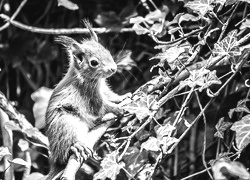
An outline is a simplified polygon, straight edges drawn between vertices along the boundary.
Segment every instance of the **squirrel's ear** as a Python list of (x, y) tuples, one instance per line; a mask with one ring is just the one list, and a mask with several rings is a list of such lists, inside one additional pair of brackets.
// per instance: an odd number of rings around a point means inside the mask
[(55, 42), (60, 44), (67, 48), (67, 49), (72, 51), (73, 53), (81, 51), (81, 48), (78, 42), (71, 38), (66, 36), (58, 36), (54, 38), (54, 40)]
[(69, 37), (65, 36), (58, 36), (54, 38), (54, 42), (55, 42), (62, 45), (67, 48), (71, 46), (73, 45), (71, 44), (76, 44), (77, 42), (73, 39)]
[(96, 33), (94, 31), (91, 24), (90, 23), (87, 19), (83, 19), (82, 21), (87, 29), (89, 30), (92, 40), (96, 41), (97, 43), (98, 41), (98, 37)]

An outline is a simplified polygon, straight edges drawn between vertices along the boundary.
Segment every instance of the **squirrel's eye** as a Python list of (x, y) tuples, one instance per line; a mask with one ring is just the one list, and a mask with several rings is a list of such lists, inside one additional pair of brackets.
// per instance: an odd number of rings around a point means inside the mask
[(99, 64), (99, 62), (97, 58), (93, 57), (94, 58), (91, 58), (89, 62), (91, 67), (94, 68), (96, 68)]

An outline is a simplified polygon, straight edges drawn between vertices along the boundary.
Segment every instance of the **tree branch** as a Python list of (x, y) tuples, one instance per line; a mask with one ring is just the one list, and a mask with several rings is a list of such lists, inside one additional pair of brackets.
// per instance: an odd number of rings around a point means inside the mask
[(27, 0), (23, 0), (16, 10), (7, 23), (0, 27), (0, 31), (1, 31), (5, 29), (9, 26), (11, 21), (15, 19), (15, 18), (19, 13), (25, 4), (26, 4)]
[[(0, 18), (8, 22), (12, 25), (18, 28), (35, 33), (48, 34), (54, 35), (65, 34), (88, 34), (89, 32), (90, 31), (86, 28), (71, 28), (73, 29), (65, 28), (58, 29), (50, 28), (42, 28), (30, 26), (11, 19), (10, 17), (4, 14), (0, 14)], [(120, 28), (122, 29), (116, 28), (106, 28), (102, 27), (104, 28), (93, 28), (94, 31), (99, 34), (114, 32), (124, 33), (127, 32), (133, 32), (135, 31), (131, 28)]]
[[(103, 123), (97, 126), (89, 132), (86, 138), (89, 139), (91, 139), (86, 146), (92, 149), (96, 143), (111, 125), (114, 123), (117, 118), (118, 117), (111, 113), (107, 114), (102, 118), (102, 121)], [(77, 171), (80, 169), (81, 165), (87, 160), (82, 157), (79, 159), (73, 154), (72, 154), (69, 159), (67, 165), (62, 174), (60, 179), (63, 180), (75, 180), (75, 178)]]

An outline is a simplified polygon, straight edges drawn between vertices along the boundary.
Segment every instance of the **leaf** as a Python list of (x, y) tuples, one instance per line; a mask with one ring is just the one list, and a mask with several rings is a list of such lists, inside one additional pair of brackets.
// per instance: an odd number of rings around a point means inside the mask
[(170, 27), (168, 31), (168, 34), (172, 35), (177, 32), (179, 31), (179, 33), (181, 29), (182, 31), (182, 28), (178, 26), (179, 27)]
[(40, 87), (40, 88), (31, 94), (31, 98), (34, 102), (33, 108), (33, 112), (35, 120), (35, 127), (38, 127), (36, 128), (41, 129), (45, 127), (45, 115), (48, 104), (53, 91), (52, 89), (45, 87)]
[(248, 2), (246, 3), (250, 4), (250, 0), (238, 0), (242, 2)]
[(130, 18), (129, 23), (134, 24), (140, 24), (140, 23), (145, 21), (145, 19), (141, 16), (136, 16), (138, 17)]
[(21, 138), (18, 142), (18, 146), (19, 146), (22, 152), (27, 151), (29, 148), (29, 144), (26, 140), (22, 139)]
[(215, 55), (219, 55), (221, 56), (225, 55), (232, 56), (237, 56), (241, 55), (241, 53), (240, 49), (238, 45), (237, 36), (236, 38), (237, 32), (237, 30), (232, 30), (234, 31), (229, 32), (227, 36), (221, 41), (216, 43), (214, 47), (213, 52)]
[(8, 151), (10, 150), (6, 147), (0, 147), (0, 160), (1, 162), (2, 158), (8, 155), (13, 155)]
[(162, 23), (155, 23), (151, 26), (150, 30), (153, 34), (158, 36), (159, 37), (163, 37), (161, 36), (165, 35), (166, 31), (164, 28), (164, 24)]
[(232, 119), (235, 108), (231, 109), (230, 109), (228, 113), (229, 118)]
[(130, 112), (131, 114), (135, 114), (136, 116), (139, 120), (143, 120), (145, 118), (150, 115), (150, 110), (151, 104), (154, 100), (155, 99), (155, 95), (148, 95), (145, 93), (141, 91), (137, 93), (138, 94), (134, 96), (131, 103), (127, 104), (124, 106), (123, 107), (124, 110)]
[(250, 114), (250, 111), (246, 104), (246, 102), (250, 101), (250, 99), (242, 99), (244, 100), (240, 100), (237, 104), (237, 107), (235, 108), (235, 112), (245, 112), (249, 114)]
[(131, 104), (123, 107), (124, 109), (125, 110), (132, 114), (135, 114), (138, 119), (141, 120), (142, 120), (148, 116), (149, 116), (150, 113), (148, 109), (144, 107), (140, 107), (140, 105), (138, 104)]
[(16, 158), (11, 161), (8, 162), (15, 164), (20, 165), (22, 165), (28, 167), (30, 166), (30, 164), (22, 159), (20, 158)]
[(42, 135), (38, 129), (36, 128), (30, 127), (32, 128), (24, 129), (26, 135), (31, 138), (31, 137), (35, 138), (33, 137), (37, 137), (37, 139), (38, 139), (44, 144), (49, 144), (48, 140), (46, 136), (42, 136)]
[(156, 11), (151, 12), (145, 16), (145, 20), (150, 24), (152, 24), (156, 21), (160, 21), (159, 22), (163, 19), (164, 19), (166, 15), (167, 14), (163, 12), (158, 9), (154, 10)]
[(197, 21), (201, 18), (199, 16), (197, 17), (191, 14), (186, 13), (184, 14), (179, 17), (178, 24), (180, 24), (184, 21)]
[(106, 12), (102, 12), (96, 16), (95, 20), (94, 21), (99, 25), (103, 27), (107, 27), (109, 29), (115, 29), (120, 30), (122, 27), (122, 23), (120, 18), (117, 14), (116, 12), (112, 11), (108, 11)]
[(171, 64), (181, 53), (185, 52), (185, 48), (181, 47), (170, 47), (170, 48), (165, 51), (165, 52), (157, 54), (156, 56), (150, 59), (150, 60), (155, 59), (160, 59), (160, 61), (165, 61), (165, 60), (169, 63)]
[(149, 137), (149, 139), (145, 142), (141, 144), (141, 148), (146, 150), (149, 151), (156, 151), (156, 152), (160, 150), (160, 145), (161, 145), (159, 140), (157, 138), (153, 137)]
[(236, 133), (236, 145), (237, 147), (240, 151), (244, 149), (250, 142), (250, 115), (246, 115), (239, 121), (235, 122), (231, 128), (231, 130), (235, 131)]
[(150, 132), (146, 130), (141, 130), (136, 134), (136, 138), (140, 141), (143, 141), (147, 139), (152, 135), (151, 132)]
[(225, 4), (225, 6), (231, 5), (239, 1), (237, 0), (227, 0)]
[(200, 68), (202, 69), (190, 71), (190, 77), (181, 82), (182, 86), (189, 86), (190, 88), (198, 86), (200, 86), (199, 89), (199, 91), (201, 91), (209, 87), (214, 84), (221, 84), (221, 82), (217, 76), (216, 75), (216, 71), (211, 71), (207, 69), (203, 68)]
[(151, 164), (146, 164), (140, 172), (139, 170), (137, 177), (138, 175), (138, 180), (144, 180), (148, 179), (149, 176), (151, 172), (153, 172), (155, 169), (153, 165)]
[(214, 84), (221, 84), (221, 82), (219, 78), (217, 77), (215, 69), (214, 71), (210, 71), (207, 75), (206, 73), (204, 85), (199, 88), (199, 91), (201, 91), (209, 87)]
[[(190, 47), (189, 45), (185, 45), (183, 46), (175, 46), (171, 47), (164, 52), (162, 53), (160, 53), (155, 56), (151, 58), (150, 59), (150, 60), (155, 59), (160, 59), (160, 61), (155, 67), (159, 66), (160, 67), (164, 67), (165, 62), (167, 62), (172, 70), (176, 69), (179, 65), (180, 64), (178, 60), (177, 59), (181, 54), (187, 52)], [(186, 62), (182, 63), (185, 64), (185, 63)]]
[(175, 138), (176, 137), (172, 137), (166, 136), (168, 137), (163, 137), (163, 139), (161, 141), (161, 146), (164, 154), (169, 153), (168, 151), (169, 147), (178, 142), (179, 142), (179, 139)]
[(171, 135), (171, 134), (176, 128), (168, 123), (163, 126), (158, 125), (155, 127), (155, 131), (157, 136), (157, 139), (161, 140), (164, 136), (168, 136)]
[(139, 169), (148, 161), (148, 152), (146, 151), (141, 151), (136, 147), (129, 147), (127, 151), (123, 157), (124, 162), (125, 162), (127, 168), (126, 168), (129, 172), (133, 176), (137, 174)]
[(110, 178), (112, 180), (116, 180), (116, 176), (119, 174), (121, 169), (125, 167), (125, 163), (123, 162), (118, 163), (117, 161), (117, 157), (118, 153), (115, 151), (110, 154), (107, 155), (102, 161), (100, 167), (101, 165), (101, 170), (94, 175), (94, 180), (99, 180), (97, 179), (104, 180), (107, 178)]
[(223, 6), (225, 4), (227, 0), (215, 0), (214, 3), (221, 4)]
[(70, 2), (72, 1), (66, 0), (58, 0), (58, 6), (62, 6), (70, 10), (78, 10), (79, 8), (77, 4)]
[(13, 131), (22, 131), (22, 130), (19, 125), (20, 124), (18, 124), (13, 121), (6, 121), (8, 122), (4, 122), (6, 123), (4, 124), (6, 128), (7, 128)]
[(230, 109), (230, 110), (228, 114), (231, 119), (233, 114), (235, 112), (245, 112), (249, 114), (250, 114), (250, 111), (246, 104), (246, 102), (250, 101), (250, 99), (245, 99), (238, 101), (236, 108)]
[(219, 180), (235, 179), (248, 180), (249, 180), (250, 176), (249, 172), (247, 170), (242, 163), (235, 161), (227, 161), (223, 159), (216, 161), (212, 166), (212, 168), (214, 179)]
[(164, 23), (165, 18), (169, 11), (168, 7), (164, 5), (160, 8), (162, 9), (156, 9), (156, 10), (149, 13), (145, 16), (145, 18), (141, 17), (143, 16), (139, 16), (132, 18), (130, 18), (129, 22), (132, 24), (139, 24), (143, 22), (147, 23), (151, 25), (151, 24), (155, 24), (155, 22), (160, 22), (160, 25), (163, 21)]
[(132, 27), (132, 28), (136, 33), (136, 34), (140, 35), (145, 34), (151, 32), (149, 30), (145, 28), (138, 24), (134, 24)]
[(241, 30), (245, 29), (250, 28), (250, 19), (247, 19), (241, 24), (240, 29)]
[(214, 1), (212, 0), (193, 0), (195, 1), (190, 1), (184, 5), (186, 6), (184, 7), (187, 7), (191, 9), (195, 12), (202, 16), (206, 16), (205, 15), (208, 11), (212, 11), (213, 10), (213, 6), (210, 4)]
[(136, 8), (133, 2), (134, 1), (128, 1), (126, 6), (124, 7), (123, 8), (120, 12), (119, 15), (120, 19), (124, 21), (128, 21), (131, 17), (134, 17), (138, 15), (138, 11), (137, 13)]
[(180, 24), (179, 21), (180, 17), (184, 15), (184, 13), (179, 13), (175, 15), (172, 21), (166, 22), (166, 26), (170, 26), (176, 24)]
[(179, 140), (173, 137), (170, 137), (171, 134), (175, 129), (176, 128), (168, 123), (162, 126), (159, 125), (155, 127), (155, 131), (157, 136), (157, 138), (151, 136), (146, 142), (142, 143), (141, 148), (150, 151), (160, 151), (160, 149), (162, 149), (164, 154), (165, 153), (166, 153), (169, 147), (170, 146), (178, 141)]
[(185, 117), (184, 122), (184, 124), (188, 129), (191, 125)]
[(30, 174), (26, 177), (25, 176), (25, 180), (41, 180), (46, 178), (44, 178), (45, 176), (44, 175), (38, 172), (34, 172)]
[(224, 118), (220, 118), (218, 122), (215, 127), (217, 131), (217, 132), (213, 135), (219, 138), (224, 139), (224, 131), (228, 129), (233, 123), (229, 122), (225, 122), (224, 119)]

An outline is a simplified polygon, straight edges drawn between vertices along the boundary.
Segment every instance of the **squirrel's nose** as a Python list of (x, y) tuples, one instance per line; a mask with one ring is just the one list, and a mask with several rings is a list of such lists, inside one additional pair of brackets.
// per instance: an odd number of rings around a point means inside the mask
[(115, 64), (113, 65), (109, 68), (109, 69), (112, 74), (114, 74), (117, 70), (117, 65)]
[(112, 74), (116, 72), (117, 68), (118, 67), (111, 67), (110, 70), (112, 73)]

